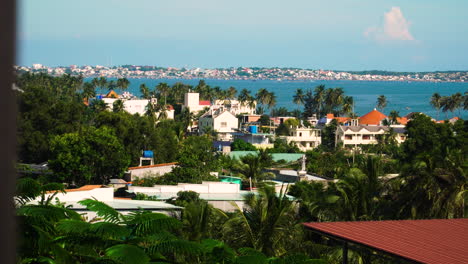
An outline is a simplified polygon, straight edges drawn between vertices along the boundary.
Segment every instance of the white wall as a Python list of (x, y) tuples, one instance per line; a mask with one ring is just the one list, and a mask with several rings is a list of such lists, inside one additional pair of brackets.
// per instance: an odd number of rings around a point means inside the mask
[(172, 169), (178, 165), (173, 164), (175, 165), (160, 166), (154, 167), (144, 167), (136, 169), (132, 169), (128, 171), (130, 178), (127, 180), (130, 181), (134, 180), (136, 176), (137, 177), (141, 178), (145, 176), (145, 174), (151, 173), (152, 174), (159, 174), (159, 176), (161, 176), (172, 171)]
[[(59, 199), (62, 202), (66, 202), (79, 201), (85, 199), (94, 199), (94, 198), (100, 201), (109, 201), (113, 200), (114, 194), (114, 188), (110, 187), (110, 188), (106, 187), (104, 188), (96, 188), (91, 190), (81, 191), (70, 191), (64, 194), (62, 193), (58, 193), (55, 197)], [(39, 197), (34, 200), (36, 201), (40, 201), (40, 197)], [(49, 193), (51, 194), (46, 195), (47, 197), (53, 194), (54, 193)]]

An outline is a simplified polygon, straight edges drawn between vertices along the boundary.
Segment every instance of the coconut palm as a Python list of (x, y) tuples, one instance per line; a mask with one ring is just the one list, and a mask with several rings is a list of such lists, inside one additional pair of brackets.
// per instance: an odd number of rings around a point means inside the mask
[(109, 91), (114, 90), (118, 87), (116, 82), (114, 80), (110, 80), (112, 81), (107, 82), (107, 87)]
[(271, 109), (275, 104), (276, 106), (276, 94), (275, 96), (274, 92), (268, 92), (266, 99), (266, 101), (265, 102), (269, 109)]
[(318, 85), (314, 90), (312, 102), (316, 111), (317, 117), (321, 117), (323, 109), (322, 108), (325, 100), (326, 92), (325, 85)]
[(377, 108), (381, 110), (383, 112), (388, 103), (387, 99), (386, 99), (385, 95), (380, 95), (377, 99)]
[(247, 103), (250, 99), (252, 97), (249, 90), (245, 89), (242, 89), (238, 96), (238, 99), (241, 105), (246, 105)]
[(391, 110), (393, 111), (390, 111), (389, 117), (391, 125), (392, 124), (398, 124), (398, 118), (400, 118), (399, 112), (395, 110)]
[[(237, 245), (240, 247), (250, 247), (267, 255), (272, 256), (281, 256), (299, 245), (298, 239), (299, 226), (295, 211), (296, 209), (296, 202), (291, 200), (285, 195), (288, 190), (282, 189), (278, 196), (273, 186), (264, 185), (259, 190), (258, 194), (252, 193), (246, 195), (244, 203), (245, 207), (244, 211), (238, 208), (234, 216), (226, 222), (223, 232), (225, 241), (232, 245)], [(290, 243), (294, 239), (297, 243)]]
[(144, 84), (141, 84), (139, 88), (140, 88), (140, 91), (142, 95), (142, 98), (146, 99), (150, 99), (150, 92), (149, 87), (145, 86), (147, 85), (143, 83)]
[(94, 85), (91, 83), (86, 82), (83, 86), (82, 96), (85, 98), (92, 98), (96, 96), (96, 93)]
[(231, 99), (235, 98), (237, 93), (237, 89), (236, 88), (231, 86), (231, 87), (228, 88), (227, 92), (227, 96), (230, 100)]
[(129, 87), (130, 83), (128, 79), (126, 78), (119, 78), (116, 83), (116, 87), (122, 89), (120, 90), (125, 90)]
[(160, 94), (160, 95), (164, 96), (164, 105), (167, 105), (167, 96), (169, 92), (170, 88), (170, 86), (166, 83), (159, 83), (155, 88)]
[(343, 103), (341, 108), (342, 110), (340, 111), (344, 114), (348, 114), (354, 111), (354, 101), (352, 96), (345, 96), (343, 99)]
[(124, 102), (122, 100), (118, 99), (119, 100), (114, 101), (113, 105), (113, 109), (112, 109), (114, 113), (123, 112), (124, 110)]
[(431, 98), (430, 103), (437, 111), (437, 119), (439, 119), (439, 115), (440, 111), (442, 104), (441, 106), (442, 96), (438, 93), (434, 93)]
[(262, 106), (266, 105), (268, 100), (269, 94), (268, 90), (264, 88), (260, 88), (255, 95), (255, 99), (261, 104), (262, 104)]
[(108, 109), (108, 105), (101, 99), (97, 100), (93, 100), (92, 104), (91, 105), (91, 109), (96, 112), (100, 112), (104, 111)]
[(302, 89), (297, 89), (294, 96), (293, 97), (293, 101), (296, 105), (300, 106), (298, 105), (303, 105), (305, 101), (304, 93)]

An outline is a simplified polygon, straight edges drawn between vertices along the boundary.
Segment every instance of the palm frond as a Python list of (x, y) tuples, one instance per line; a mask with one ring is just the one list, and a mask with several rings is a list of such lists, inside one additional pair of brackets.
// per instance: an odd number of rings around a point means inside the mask
[(78, 202), (78, 203), (87, 207), (87, 209), (96, 212), (98, 216), (102, 217), (105, 221), (113, 223), (117, 223), (121, 222), (122, 217), (120, 213), (115, 210), (115, 209), (104, 203), (96, 200), (90, 199), (86, 199)]
[(87, 233), (90, 232), (91, 224), (84, 221), (75, 220), (71, 219), (64, 219), (66, 220), (62, 220), (57, 223), (56, 228), (59, 232), (66, 234), (73, 234), (82, 235)]
[(134, 228), (135, 235), (139, 236), (151, 234), (158, 233), (162, 231), (171, 230), (176, 228), (181, 227), (181, 222), (173, 218), (163, 214), (158, 213), (144, 212), (145, 213), (134, 214), (132, 218), (126, 223)]
[(72, 210), (66, 208), (48, 205), (24, 205), (16, 210), (17, 215), (29, 216), (33, 216), (37, 217), (40, 216), (47, 220), (55, 222), (64, 219), (77, 219), (75, 220), (81, 219), (81, 216), (76, 212)]
[(122, 226), (114, 223), (104, 222), (99, 222), (91, 225), (90, 231), (94, 233), (94, 234), (104, 238), (111, 238), (116, 239), (129, 236), (130, 235), (130, 231), (126, 226)]
[(198, 256), (202, 254), (202, 248), (200, 244), (184, 240), (174, 240), (170, 241), (164, 241), (148, 248), (148, 252), (152, 255), (159, 253), (164, 254), (162, 255), (169, 254), (185, 255), (192, 256)]
[(119, 244), (106, 249), (105, 255), (111, 259), (123, 264), (144, 264), (149, 263), (149, 258), (143, 250), (137, 246), (124, 244)]

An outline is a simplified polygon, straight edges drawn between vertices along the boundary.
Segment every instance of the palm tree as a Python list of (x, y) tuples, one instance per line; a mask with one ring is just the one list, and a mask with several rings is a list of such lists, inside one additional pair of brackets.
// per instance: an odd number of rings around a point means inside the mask
[(298, 222), (295, 211), (296, 209), (296, 202), (289, 199), (286, 195), (287, 190), (283, 189), (277, 194), (273, 186), (264, 185), (259, 189), (258, 194), (252, 193), (246, 195), (244, 203), (245, 205), (244, 211), (238, 208), (234, 216), (226, 222), (223, 232), (225, 241), (232, 245), (237, 245), (240, 247), (250, 247), (269, 256), (281, 256), (297, 247), (300, 242), (296, 243), (290, 243), (291, 240), (297, 241), (300, 228)]
[(96, 96), (96, 93), (94, 85), (91, 83), (86, 82), (83, 86), (82, 96), (85, 98), (92, 98)]
[(437, 111), (437, 119), (439, 119), (439, 113), (440, 113), (442, 97), (441, 96), (439, 93), (434, 93), (431, 98), (430, 103)]
[(269, 92), (267, 95), (266, 100), (266, 104), (270, 110), (275, 104), (276, 106), (276, 94), (275, 96), (274, 92)]
[(269, 95), (269, 91), (264, 88), (260, 88), (257, 92), (255, 96), (255, 99), (260, 103), (263, 105), (267, 104), (268, 99)]
[(167, 83), (160, 83), (156, 86), (156, 90), (163, 96), (164, 96), (165, 102), (164, 100), (164, 105), (168, 104), (167, 103), (166, 98), (169, 92), (170, 87), (169, 86)]
[(305, 100), (304, 95), (305, 97), (303, 90), (301, 89), (297, 89), (295, 95), (293, 97), (293, 101), (296, 105), (300, 106), (298, 105), (303, 105), (305, 101), (303, 100)]
[(107, 110), (108, 106), (102, 99), (100, 100), (94, 100), (92, 104), (91, 103), (91, 108), (96, 112), (101, 112)]
[(119, 100), (114, 101), (113, 106), (113, 112), (116, 113), (123, 112), (124, 110), (124, 102), (122, 100), (118, 99)]
[(386, 98), (385, 95), (380, 95), (377, 99), (377, 108), (378, 108), (383, 112), (388, 103)]
[(107, 83), (107, 87), (109, 91), (114, 90), (117, 88), (117, 83), (113, 80), (112, 80)]
[(393, 111), (390, 111), (389, 117), (391, 125), (392, 124), (398, 124), (398, 118), (400, 118), (399, 112), (395, 110), (391, 110)]
[(252, 182), (252, 187), (255, 187), (259, 181), (267, 179), (273, 177), (272, 173), (267, 173), (263, 171), (266, 165), (261, 155), (255, 155), (249, 154), (241, 158), (241, 163), (237, 164), (236, 168), (234, 170), (241, 174), (246, 179)]
[(125, 90), (129, 87), (130, 83), (128, 79), (126, 78), (120, 78), (117, 80), (116, 87), (122, 89), (120, 90)]
[(143, 83), (143, 84), (140, 85), (140, 91), (142, 95), (142, 98), (146, 99), (150, 99), (150, 92), (149, 87), (145, 86), (147, 85)]
[(236, 88), (231, 86), (231, 87), (228, 88), (227, 92), (227, 96), (230, 100), (231, 99), (235, 98), (237, 93), (237, 89)]
[(251, 97), (250, 91), (246, 89), (242, 89), (240, 93), (239, 94), (238, 99), (241, 105), (245, 105), (250, 99)]
[(348, 114), (354, 111), (354, 101), (352, 96), (345, 96), (343, 99), (342, 110), (340, 111), (344, 114)]
[(313, 103), (316, 109), (316, 113), (318, 118), (319, 118), (324, 114), (323, 111), (323, 105), (325, 100), (326, 94), (326, 92), (325, 85), (319, 85), (314, 89), (313, 98)]
[(452, 99), (455, 109), (453, 110), (457, 110), (458, 108), (459, 114), (460, 115), (461, 115), (460, 110), (463, 106), (464, 100), (463, 96), (459, 91), (451, 96), (451, 101)]

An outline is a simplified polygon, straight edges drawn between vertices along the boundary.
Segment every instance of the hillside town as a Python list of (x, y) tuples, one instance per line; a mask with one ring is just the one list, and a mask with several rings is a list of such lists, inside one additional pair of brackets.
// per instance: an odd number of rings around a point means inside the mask
[(208, 69), (200, 68), (186, 68), (164, 67), (131, 65), (113, 66), (103, 66), (99, 65), (93, 66), (88, 65), (80, 66), (76, 65), (52, 67), (39, 64), (34, 64), (30, 67), (26, 66), (15, 66), (16, 72), (29, 72), (34, 73), (41, 72), (56, 76), (64, 74), (79, 75), (86, 77), (132, 78), (165, 79), (209, 79), (232, 80), (265, 80), (288, 81), (325, 80), (345, 80), (368, 81), (387, 81), (410, 82), (468, 82), (468, 71), (433, 72), (401, 72), (371, 71), (351, 72), (331, 70), (316, 69), (282, 68), (276, 67), (272, 68), (254, 67), (237, 67)]

